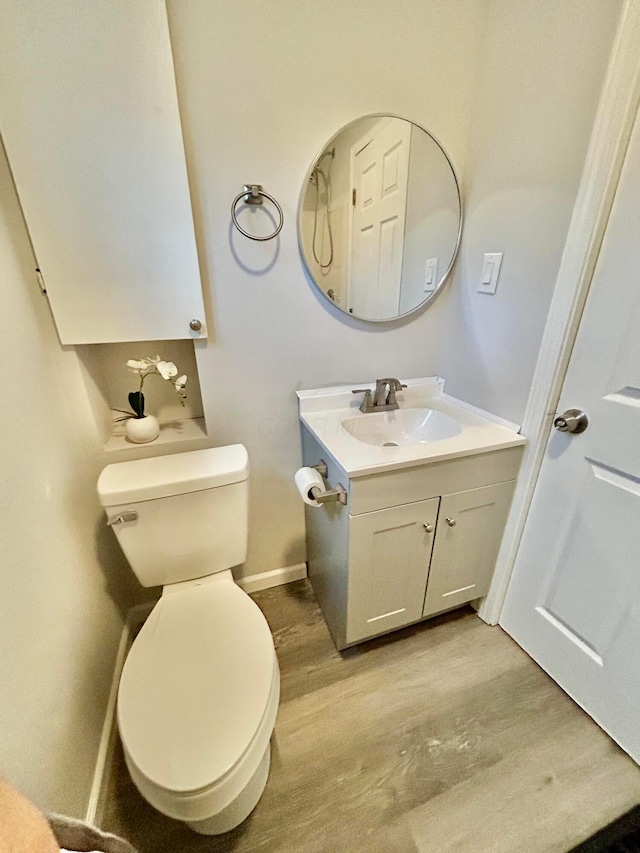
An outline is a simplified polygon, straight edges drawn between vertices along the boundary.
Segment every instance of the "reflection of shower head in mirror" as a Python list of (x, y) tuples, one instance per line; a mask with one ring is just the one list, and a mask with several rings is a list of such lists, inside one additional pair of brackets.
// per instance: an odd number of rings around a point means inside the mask
[[(316, 183), (317, 179), (317, 174), (320, 170), (320, 168), (322, 161), (325, 157), (330, 156), (332, 160), (335, 158), (335, 147), (325, 150), (320, 156), (315, 164), (313, 168), (309, 179), (311, 183)], [(324, 178), (326, 176), (322, 173)]]
[[(323, 151), (313, 168), (309, 179), (311, 184), (315, 185), (316, 190), (312, 246), (313, 256), (323, 274), (330, 269), (333, 262), (333, 237), (330, 218), (331, 186), (331, 167), (335, 154), (335, 147)], [(329, 243), (329, 259), (325, 264), (318, 256), (316, 244), (318, 229), (318, 219), (320, 196), (320, 175), (324, 181), (325, 193), (325, 207), (326, 213), (325, 217), (326, 227)], [(326, 172), (321, 168), (321, 163), (329, 155), (331, 159)]]

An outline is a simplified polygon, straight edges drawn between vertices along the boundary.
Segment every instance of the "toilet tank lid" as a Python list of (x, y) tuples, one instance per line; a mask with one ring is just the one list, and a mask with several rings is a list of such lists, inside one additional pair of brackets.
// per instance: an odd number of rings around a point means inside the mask
[(215, 488), (247, 480), (249, 471), (248, 452), (242, 444), (199, 450), (110, 464), (101, 472), (98, 482), (98, 492), (102, 505), (106, 507), (131, 502), (143, 501)]

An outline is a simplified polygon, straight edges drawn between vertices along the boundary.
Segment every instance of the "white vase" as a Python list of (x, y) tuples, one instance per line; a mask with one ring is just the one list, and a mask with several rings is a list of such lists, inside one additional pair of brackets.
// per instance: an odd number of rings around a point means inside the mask
[(138, 443), (147, 443), (156, 439), (159, 434), (159, 424), (157, 418), (152, 415), (146, 415), (141, 418), (129, 418), (126, 422), (126, 435), (131, 442)]

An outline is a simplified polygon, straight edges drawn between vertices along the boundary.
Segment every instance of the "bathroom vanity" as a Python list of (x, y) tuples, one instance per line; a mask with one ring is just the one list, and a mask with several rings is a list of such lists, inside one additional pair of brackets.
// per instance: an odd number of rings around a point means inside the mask
[(328, 489), (344, 488), (346, 504), (337, 501), (306, 508), (306, 519), (309, 577), (338, 650), (483, 597), (489, 588), (526, 440), (518, 434), (517, 427), (445, 395), (443, 379), (412, 379), (397, 396), (398, 410), (361, 414), (350, 386), (298, 392), (304, 466), (326, 465), (325, 483)]

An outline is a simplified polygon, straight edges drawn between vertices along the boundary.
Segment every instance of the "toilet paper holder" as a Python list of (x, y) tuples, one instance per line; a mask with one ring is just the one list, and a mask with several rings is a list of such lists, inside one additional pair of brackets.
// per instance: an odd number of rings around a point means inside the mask
[[(331, 489), (323, 491), (316, 487), (310, 488), (310, 493), (317, 502), (321, 504), (325, 503), (336, 502), (346, 505), (347, 501), (347, 492), (339, 482), (335, 489)], [(316, 470), (324, 479), (327, 475), (328, 467), (325, 461), (321, 459), (317, 464), (310, 466)]]

